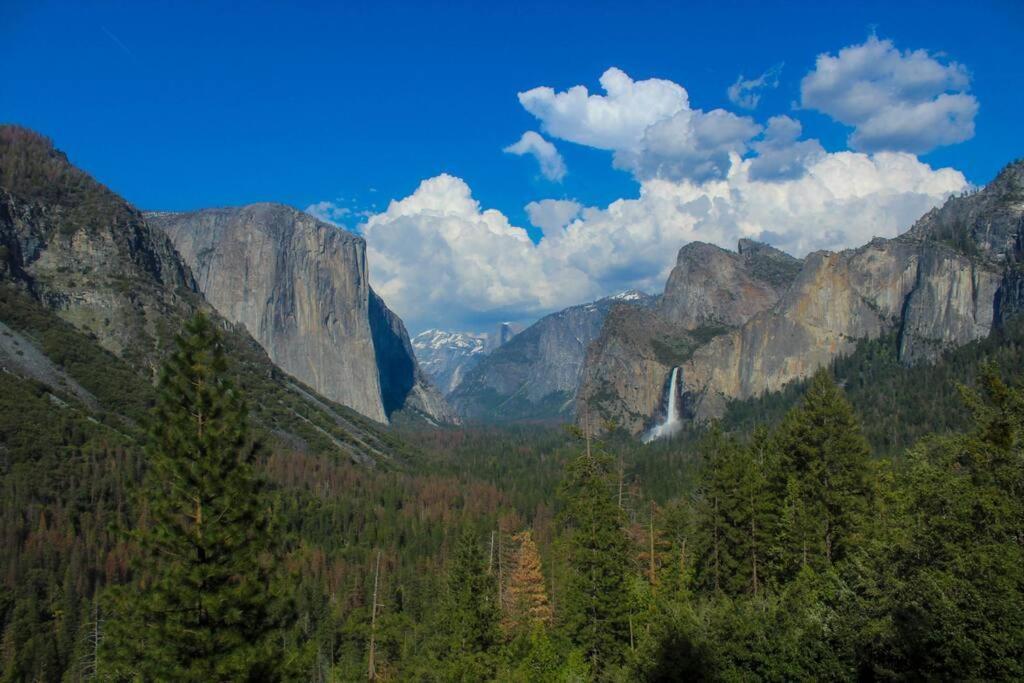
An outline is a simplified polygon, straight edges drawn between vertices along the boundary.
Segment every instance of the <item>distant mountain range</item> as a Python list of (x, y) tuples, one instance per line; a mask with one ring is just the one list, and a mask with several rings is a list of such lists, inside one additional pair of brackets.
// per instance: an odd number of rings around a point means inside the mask
[(511, 340), (522, 328), (511, 322), (502, 322), (493, 333), (479, 333), (430, 329), (415, 336), (412, 340), (412, 346), (420, 366), (432, 383), (443, 393), (447, 395), (454, 391), (461, 383), (466, 373), (488, 354)]
[(769, 246), (744, 238), (734, 251), (697, 241), (683, 246), (661, 296), (626, 293), (545, 316), (491, 354), (475, 349), (459, 367), (459, 381), (446, 385), (449, 403), (470, 421), (545, 420), (575, 419), (596, 426), (611, 423), (637, 435), (664, 416), (668, 379), (674, 367), (681, 368), (679, 409), (687, 419), (706, 420), (722, 414), (728, 402), (778, 390), (855, 349), (857, 342), (896, 333), (899, 359), (905, 365), (933, 362), (945, 351), (986, 336), (1024, 306), (1024, 270), (1021, 266), (1024, 234), (1024, 161), (1009, 164), (987, 187), (948, 200), (944, 206), (930, 211), (905, 233), (893, 239), (876, 238), (864, 246), (839, 252), (815, 252), (800, 260)]

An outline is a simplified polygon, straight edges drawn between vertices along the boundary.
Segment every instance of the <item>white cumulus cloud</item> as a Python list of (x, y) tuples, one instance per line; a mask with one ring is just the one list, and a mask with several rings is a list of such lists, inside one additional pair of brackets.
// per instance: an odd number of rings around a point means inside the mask
[(367, 241), (372, 285), (414, 330), (424, 327), (456, 327), (497, 320), (539, 315), (568, 301), (585, 301), (593, 292), (587, 275), (564, 267), (531, 241), (525, 229), (512, 225), (505, 215), (495, 210), (482, 210), (464, 180), (445, 174), (423, 181), (409, 197), (391, 202), (386, 211), (370, 218), (361, 230)]
[(683, 87), (668, 80), (654, 79), (635, 81), (619, 69), (613, 67), (605, 71), (599, 81), (606, 95), (591, 95), (586, 87), (579, 85), (559, 93), (548, 87), (538, 87), (518, 94), (518, 98), (523, 107), (542, 122), (544, 130), (554, 137), (600, 149), (613, 150), (627, 149), (639, 143), (648, 127), (656, 122), (670, 117), (688, 106), (688, 95)]
[(362, 229), (368, 244), (372, 283), (413, 330), (439, 326), (462, 328), (500, 319), (525, 319), (629, 288), (660, 292), (681, 246), (697, 239), (733, 249), (741, 236), (764, 240), (799, 256), (816, 249), (838, 249), (862, 244), (876, 236), (891, 237), (908, 228), (923, 213), (968, 186), (963, 175), (952, 169), (933, 169), (907, 153), (839, 153), (813, 155), (800, 175), (762, 180), (752, 177), (752, 161), (733, 155), (727, 177), (699, 182), (653, 178), (642, 182), (639, 198), (616, 200), (603, 209), (584, 208), (567, 200), (548, 200), (527, 206), (532, 223), (544, 229), (544, 237), (536, 244), (501, 212), (482, 209), (463, 180), (446, 174), (423, 181), (412, 195), (391, 203), (387, 210), (370, 218)]
[(538, 87), (519, 94), (519, 99), (524, 108), (540, 120), (543, 129), (553, 136), (571, 142), (613, 151), (615, 166), (632, 172), (638, 179), (662, 178), (703, 180), (725, 176), (730, 153), (746, 153), (748, 142), (762, 130), (752, 119), (719, 109), (707, 111), (691, 108), (687, 91), (679, 84), (663, 79), (634, 80), (622, 70), (612, 67), (599, 78), (606, 95), (590, 94), (586, 87), (579, 85), (562, 92), (546, 87)]
[(534, 156), (540, 165), (541, 173), (548, 179), (560, 183), (565, 177), (567, 170), (563, 159), (555, 146), (534, 131), (528, 131), (523, 133), (519, 141), (505, 148), (504, 152), (520, 156), (528, 154)]
[(955, 62), (944, 62), (924, 50), (899, 51), (891, 41), (871, 36), (864, 43), (843, 48), (836, 55), (824, 54), (818, 56), (815, 68), (801, 81), (801, 103), (803, 107), (818, 110), (855, 129), (848, 142), (855, 149), (866, 151), (897, 150), (921, 154), (938, 147), (964, 141), (974, 136), (974, 119), (978, 109), (977, 99), (968, 93), (971, 78), (965, 67)]
[(565, 227), (580, 215), (584, 207), (574, 200), (545, 199), (531, 202), (524, 207), (531, 224), (546, 232), (552, 232)]

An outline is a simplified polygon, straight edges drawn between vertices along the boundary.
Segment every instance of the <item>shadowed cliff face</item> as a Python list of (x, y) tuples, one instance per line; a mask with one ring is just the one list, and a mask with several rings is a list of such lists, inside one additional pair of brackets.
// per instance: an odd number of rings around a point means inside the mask
[(382, 299), (370, 289), (369, 318), (376, 357), (383, 407), (387, 415), (403, 409), (417, 413), (431, 420), (457, 423), (457, 417), (443, 397), (427, 379), (418, 366), (407, 331), (402, 320), (387, 307)]
[[(738, 255), (707, 245), (686, 245), (682, 250), (658, 309), (611, 316), (588, 355), (577, 413), (612, 419), (637, 434), (656, 410), (665, 378), (675, 364), (683, 366), (685, 411), (699, 420), (719, 416), (730, 399), (752, 397), (806, 377), (838, 356), (850, 353), (859, 341), (898, 331), (900, 360), (907, 364), (933, 361), (943, 352), (987, 335), (993, 327), (1024, 308), (1024, 288), (1021, 264), (1024, 221), (1024, 162), (1009, 165), (989, 186), (972, 195), (954, 198), (921, 218), (906, 234), (894, 239), (876, 239), (862, 247), (837, 253), (815, 252), (801, 263), (763, 245), (742, 241)], [(745, 255), (757, 264), (742, 263)]]
[[(363, 239), (284, 205), (256, 204), (250, 206), (183, 213), (150, 213), (147, 218), (166, 233), (193, 270), (200, 290), (223, 316), (246, 327), (280, 368), (313, 387), (317, 392), (378, 421), (386, 422), (391, 413), (405, 406), (410, 394), (430, 394), (418, 373), (403, 324), (369, 288)], [(418, 409), (432, 417), (445, 419), (443, 401), (427, 402)]]

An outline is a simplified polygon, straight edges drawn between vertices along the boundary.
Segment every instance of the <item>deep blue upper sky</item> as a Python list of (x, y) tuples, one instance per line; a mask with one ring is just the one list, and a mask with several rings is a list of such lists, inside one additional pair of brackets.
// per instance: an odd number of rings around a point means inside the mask
[[(515, 2), (302, 3), (68, 2), (6, 0), (0, 10), (0, 120), (25, 124), (50, 136), (73, 160), (143, 209), (182, 209), (270, 200), (302, 207), (321, 199), (344, 198), (367, 210), (410, 193), (420, 180), (445, 171), (468, 180), (482, 205), (503, 210), (516, 224), (526, 225), (522, 205), (539, 198), (566, 196), (594, 206), (637, 192), (631, 175), (611, 168), (607, 152), (574, 145), (559, 145), (571, 172), (560, 186), (539, 177), (534, 160), (503, 154), (501, 149), (538, 124), (516, 101), (516, 92), (545, 84), (560, 90), (581, 83), (597, 91), (597, 77), (611, 65), (637, 78), (663, 77), (685, 85), (696, 108), (729, 106), (725, 90), (742, 73), (751, 78), (784, 61), (780, 87), (765, 93), (757, 114), (791, 113), (801, 77), (812, 68), (816, 55), (862, 41), (873, 31), (905, 48), (925, 48), (966, 65), (973, 77), (971, 90), (980, 103), (975, 138), (923, 156), (933, 166), (955, 165), (974, 183), (985, 183), (1008, 160), (1024, 155), (1024, 61), (1018, 54), (1024, 35), (1024, 2), (789, 3), (777, 8), (761, 2), (664, 3), (660, 2)], [(805, 133), (831, 149), (843, 149), (848, 129), (816, 112), (800, 111)]]

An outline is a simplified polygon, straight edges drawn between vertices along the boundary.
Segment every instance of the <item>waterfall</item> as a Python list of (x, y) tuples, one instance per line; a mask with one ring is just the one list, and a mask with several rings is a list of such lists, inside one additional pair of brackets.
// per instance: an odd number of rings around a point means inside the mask
[(657, 439), (672, 436), (681, 426), (678, 404), (679, 392), (679, 380), (682, 371), (680, 367), (674, 367), (671, 372), (667, 390), (667, 396), (664, 402), (666, 406), (666, 412), (663, 421), (649, 429), (642, 438), (644, 443), (648, 443)]

